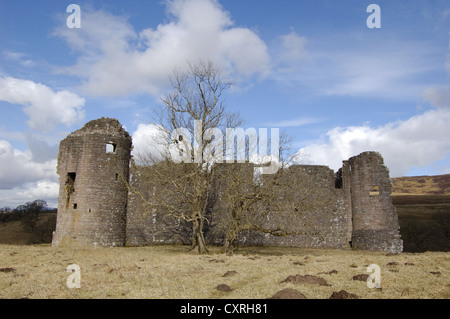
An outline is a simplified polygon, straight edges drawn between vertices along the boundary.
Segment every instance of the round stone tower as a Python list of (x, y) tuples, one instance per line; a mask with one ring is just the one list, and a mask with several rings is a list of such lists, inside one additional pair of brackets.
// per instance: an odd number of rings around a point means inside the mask
[(58, 158), (57, 172), (60, 177), (60, 185), (58, 201), (58, 209), (56, 230), (53, 237), (53, 245), (84, 246), (124, 246), (126, 238), (126, 213), (128, 192), (126, 186), (128, 180), (132, 143), (131, 137), (122, 127), (117, 119), (102, 118), (88, 122), (82, 128), (68, 135), (60, 144)]

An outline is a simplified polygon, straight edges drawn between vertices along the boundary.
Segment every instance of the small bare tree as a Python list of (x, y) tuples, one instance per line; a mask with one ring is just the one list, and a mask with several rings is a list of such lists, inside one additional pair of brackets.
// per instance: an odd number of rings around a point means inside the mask
[(318, 211), (327, 210), (333, 198), (331, 194), (318, 191), (315, 187), (314, 176), (306, 173), (301, 174), (292, 172), (293, 168), (281, 166), (277, 173), (259, 177), (255, 180), (253, 173), (253, 164), (248, 163), (244, 164), (236, 164), (227, 167), (228, 175), (221, 185), (222, 197), (218, 204), (219, 224), (225, 235), (224, 248), (227, 254), (232, 255), (238, 239), (243, 232), (247, 231), (273, 235), (278, 237), (294, 235), (312, 235), (319, 238), (324, 238), (326, 234), (320, 233), (320, 231), (312, 227), (315, 223), (311, 223)]

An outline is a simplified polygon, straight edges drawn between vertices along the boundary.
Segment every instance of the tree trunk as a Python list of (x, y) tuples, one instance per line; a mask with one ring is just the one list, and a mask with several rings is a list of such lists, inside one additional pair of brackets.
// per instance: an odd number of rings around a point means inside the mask
[(203, 224), (200, 218), (196, 218), (193, 223), (193, 238), (192, 243), (191, 250), (197, 247), (200, 254), (208, 252), (208, 250), (206, 246), (206, 242), (203, 233)]
[(227, 238), (226, 238), (224, 246), (225, 252), (228, 256), (232, 256), (234, 251), (234, 240)]
[(231, 218), (232, 219), (228, 221), (228, 226), (225, 241), (224, 247), (226, 255), (233, 255), (234, 247), (235, 242), (241, 229), (241, 223), (240, 218), (242, 215), (242, 209), (241, 207), (232, 211), (230, 214)]

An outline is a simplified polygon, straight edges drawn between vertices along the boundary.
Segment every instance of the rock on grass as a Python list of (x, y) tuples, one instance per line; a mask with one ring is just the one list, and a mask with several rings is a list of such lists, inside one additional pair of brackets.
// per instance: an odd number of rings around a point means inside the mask
[(287, 283), (300, 284), (304, 284), (302, 283), (310, 284), (314, 284), (322, 286), (332, 286), (329, 284), (322, 278), (311, 275), (305, 275), (303, 276), (298, 274), (296, 275), (292, 275), (288, 276), (285, 280), (282, 281), (282, 283), (289, 282)]
[(339, 292), (333, 292), (329, 299), (358, 299), (360, 298), (356, 295), (348, 292), (344, 290), (340, 290)]
[(231, 287), (227, 286), (229, 285), (224, 284), (220, 284), (214, 288), (217, 290), (223, 292), (230, 292), (232, 291)]
[(0, 272), (8, 273), (11, 272), (15, 272), (15, 269), (10, 267), (5, 267), (7, 268), (0, 268)]
[(267, 299), (307, 299), (305, 295), (298, 291), (294, 289), (290, 288), (286, 288), (287, 289), (280, 290), (271, 297)]
[(237, 273), (237, 272), (233, 270), (234, 271), (228, 271), (221, 277), (228, 277), (233, 276), (239, 273)]
[(352, 280), (363, 281), (367, 281), (367, 280), (369, 276), (368, 274), (358, 274), (360, 275), (356, 275), (352, 277)]

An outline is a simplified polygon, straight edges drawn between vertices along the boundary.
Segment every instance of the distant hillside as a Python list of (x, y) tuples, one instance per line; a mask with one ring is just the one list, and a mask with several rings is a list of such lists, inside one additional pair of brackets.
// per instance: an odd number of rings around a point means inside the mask
[(445, 175), (408, 177), (392, 178), (393, 190), (392, 199), (397, 211), (400, 225), (400, 232), (403, 242), (405, 252), (444, 251), (450, 251), (450, 174)]
[(450, 195), (450, 173), (445, 175), (427, 176), (404, 177), (392, 178), (393, 188), (392, 195)]
[(8, 244), (21, 245), (28, 244), (51, 243), (52, 237), (52, 233), (55, 229), (56, 225), (56, 213), (41, 213), (39, 216), (39, 220), (35, 229), (31, 232), (26, 232), (20, 220), (16, 221), (0, 222), (0, 244)]

